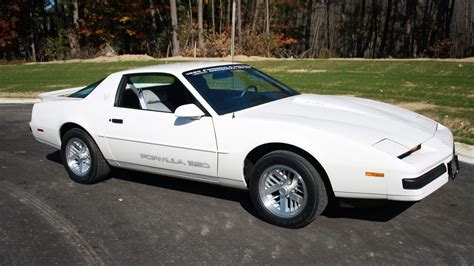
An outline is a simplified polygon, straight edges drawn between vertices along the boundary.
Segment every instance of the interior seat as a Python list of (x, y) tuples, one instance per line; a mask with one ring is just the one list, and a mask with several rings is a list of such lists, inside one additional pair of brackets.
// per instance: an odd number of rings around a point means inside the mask
[(172, 112), (170, 108), (163, 102), (167, 102), (167, 96), (165, 91), (164, 90), (162, 94), (158, 91), (155, 92), (151, 90), (143, 90), (142, 92), (145, 100), (147, 104), (147, 109), (156, 111), (167, 112)]

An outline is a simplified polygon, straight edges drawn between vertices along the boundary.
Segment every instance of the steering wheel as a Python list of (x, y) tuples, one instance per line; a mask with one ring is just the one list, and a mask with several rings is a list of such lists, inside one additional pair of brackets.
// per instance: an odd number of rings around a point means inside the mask
[(251, 85), (249, 86), (244, 89), (239, 97), (243, 97), (250, 89), (252, 89), (256, 92), (258, 91), (257, 87), (255, 85)]

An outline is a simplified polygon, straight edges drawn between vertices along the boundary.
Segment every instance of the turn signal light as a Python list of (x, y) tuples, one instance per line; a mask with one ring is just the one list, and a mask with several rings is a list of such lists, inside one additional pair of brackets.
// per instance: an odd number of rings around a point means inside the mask
[(382, 177), (382, 178), (384, 177), (384, 173), (370, 172), (365, 172), (365, 175), (371, 177)]

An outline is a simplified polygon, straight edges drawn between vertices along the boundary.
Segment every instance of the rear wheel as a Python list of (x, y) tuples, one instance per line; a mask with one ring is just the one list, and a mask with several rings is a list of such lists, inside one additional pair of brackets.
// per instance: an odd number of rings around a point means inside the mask
[(73, 128), (65, 133), (62, 139), (61, 154), (63, 163), (71, 179), (79, 183), (90, 184), (99, 182), (107, 178), (110, 172), (110, 166), (108, 165), (99, 149), (91, 137), (84, 131), (78, 128)]
[(292, 228), (297, 228), (302, 227), (312, 222), (327, 206), (328, 198), (325, 187), (320, 175), (313, 165), (303, 157), (295, 153), (287, 151), (274, 151), (262, 157), (256, 164), (251, 177), (249, 188), (252, 199), (257, 210), (265, 220), (275, 225)]

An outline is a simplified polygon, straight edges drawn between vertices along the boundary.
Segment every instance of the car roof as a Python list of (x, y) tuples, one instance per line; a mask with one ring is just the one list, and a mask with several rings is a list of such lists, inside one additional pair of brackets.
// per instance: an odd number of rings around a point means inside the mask
[(214, 67), (226, 65), (241, 64), (236, 62), (227, 62), (205, 61), (201, 61), (197, 62), (185, 62), (165, 64), (154, 65), (126, 70), (117, 73), (123, 74), (146, 73), (150, 73), (156, 72), (173, 74), (177, 75), (182, 73), (188, 71), (204, 68)]

